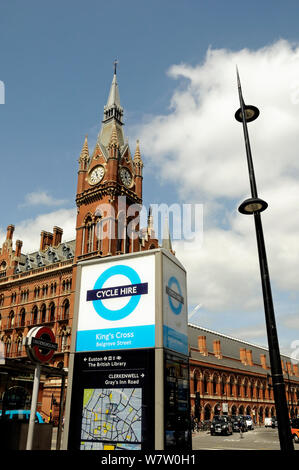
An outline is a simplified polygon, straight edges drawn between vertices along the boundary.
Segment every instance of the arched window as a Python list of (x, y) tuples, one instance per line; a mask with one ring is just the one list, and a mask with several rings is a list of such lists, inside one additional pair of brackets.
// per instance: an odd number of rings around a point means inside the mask
[(226, 392), (226, 387), (227, 377), (224, 375), (222, 375), (221, 378), (220, 387), (221, 387), (220, 389), (221, 395), (226, 395), (227, 391)]
[(218, 394), (217, 393), (217, 388), (218, 378), (217, 374), (214, 374), (212, 382), (212, 390), (214, 395)]
[(18, 335), (17, 342), (17, 356), (18, 356), (22, 355), (23, 339), (21, 335), (19, 337)]
[(8, 358), (10, 356), (11, 350), (11, 339), (12, 338), (8, 337), (5, 344), (5, 354)]
[(20, 312), (20, 326), (23, 327), (25, 326), (25, 319), (26, 313), (24, 308), (22, 308)]
[(203, 378), (203, 390), (206, 395), (208, 392), (208, 373), (204, 373)]
[(248, 397), (248, 380), (247, 376), (244, 380), (244, 396), (247, 397)]
[(84, 252), (87, 253), (89, 253), (94, 250), (92, 250), (93, 240), (93, 227), (92, 220), (91, 216), (88, 216), (85, 221), (85, 248)]
[(233, 396), (233, 389), (234, 379), (231, 375), (229, 382), (229, 395), (232, 396)]
[(55, 303), (53, 302), (52, 301), (49, 308), (50, 312), (50, 320), (52, 323), (55, 319)]
[(46, 305), (44, 304), (42, 304), (41, 309), (41, 323), (44, 323), (46, 320)]
[(14, 311), (13, 310), (9, 313), (8, 324), (8, 328), (12, 328), (14, 327), (14, 323), (15, 319)]
[(67, 319), (69, 317), (70, 305), (69, 300), (67, 299), (65, 299), (64, 303), (63, 301), (62, 309), (62, 313), (63, 319)]
[(32, 324), (37, 324), (38, 318), (38, 310), (37, 306), (34, 306), (32, 310)]
[(237, 396), (240, 396), (241, 394), (241, 381), (240, 376), (237, 380), (236, 389)]

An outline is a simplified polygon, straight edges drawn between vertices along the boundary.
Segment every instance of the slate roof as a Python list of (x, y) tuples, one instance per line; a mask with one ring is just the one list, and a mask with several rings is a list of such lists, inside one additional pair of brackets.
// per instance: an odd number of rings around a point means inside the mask
[(36, 251), (27, 255), (23, 254), (21, 255), (21, 259), (16, 267), (15, 274), (23, 273), (24, 272), (57, 263), (57, 262), (69, 260), (74, 258), (76, 240), (70, 240), (72, 241), (64, 242), (60, 243), (57, 247), (50, 246), (44, 251)]
[[(237, 369), (260, 374), (265, 376), (270, 373), (270, 361), (268, 349), (264, 347), (250, 343), (240, 339), (235, 338), (189, 323), (188, 328), (188, 335), (190, 347), (193, 348), (198, 349), (198, 336), (206, 336), (206, 343), (209, 354), (207, 357), (198, 351), (191, 350), (191, 358), (204, 362), (213, 366), (218, 366), (222, 365), (231, 369)], [(243, 364), (240, 360), (240, 348), (245, 348), (252, 351), (253, 366)], [(213, 353), (213, 341), (220, 340), (221, 347), (222, 359), (218, 359)], [(266, 362), (269, 369), (265, 370), (261, 366), (260, 354), (266, 354)], [(291, 358), (285, 355), (280, 354), (285, 366), (286, 362), (291, 362)], [(299, 377), (293, 375), (289, 375), (291, 379), (299, 382)]]

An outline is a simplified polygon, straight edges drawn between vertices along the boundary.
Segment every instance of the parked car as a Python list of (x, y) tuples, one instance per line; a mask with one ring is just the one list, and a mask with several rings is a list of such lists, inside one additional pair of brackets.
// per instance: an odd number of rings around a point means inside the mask
[(272, 417), (272, 426), (271, 424), (272, 428), (274, 428), (278, 427), (277, 417), (276, 419), (276, 417)]
[(232, 416), (232, 423), (233, 431), (235, 432), (239, 432), (240, 430), (240, 425), (241, 427), (242, 432), (247, 432), (248, 430), (247, 424), (245, 419), (244, 416), (239, 415), (237, 416)]
[(291, 420), (291, 431), (293, 439), (295, 443), (299, 443), (299, 418), (295, 418)]
[(253, 430), (254, 428), (253, 421), (250, 415), (245, 415), (244, 417), (247, 425), (247, 429), (249, 430)]
[(266, 417), (264, 421), (265, 428), (266, 427), (272, 427), (272, 418), (270, 417)]
[[(6, 410), (5, 413), (5, 418), (3, 419), (7, 419), (17, 421), (29, 422), (30, 416), (30, 410)], [(44, 423), (44, 421), (40, 413), (36, 411), (36, 415), (35, 422), (38, 423)], [(2, 410), (0, 410), (0, 420), (2, 416)]]
[(216, 416), (212, 421), (210, 428), (211, 435), (221, 434), (229, 435), (233, 434), (232, 423), (229, 417), (225, 416)]

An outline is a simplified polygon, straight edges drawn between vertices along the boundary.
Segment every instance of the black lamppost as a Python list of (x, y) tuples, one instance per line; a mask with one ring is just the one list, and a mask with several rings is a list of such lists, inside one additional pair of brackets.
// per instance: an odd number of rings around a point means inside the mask
[(242, 93), (239, 75), (237, 69), (237, 76), (240, 107), (235, 114), (235, 119), (243, 124), (243, 128), (251, 191), (251, 197), (243, 202), (239, 208), (239, 212), (254, 216), (259, 260), (266, 323), (269, 351), (273, 389), (277, 416), (279, 437), (281, 450), (286, 451), (293, 451), (294, 449), (290, 428), (288, 409), (286, 399), (285, 386), (283, 377), (275, 317), (272, 296), (263, 231), (261, 217), (261, 212), (267, 208), (268, 204), (258, 197), (248, 132), (247, 123), (256, 119), (259, 115), (259, 111), (256, 107), (245, 105), (243, 98)]

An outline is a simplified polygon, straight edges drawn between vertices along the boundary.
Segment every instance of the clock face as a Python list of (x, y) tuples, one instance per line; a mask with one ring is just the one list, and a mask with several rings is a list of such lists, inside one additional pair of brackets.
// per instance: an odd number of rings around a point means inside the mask
[(95, 167), (92, 171), (89, 176), (89, 183), (93, 185), (96, 184), (101, 181), (103, 177), (105, 172), (104, 167), (100, 165), (100, 166)]
[(128, 187), (131, 185), (132, 181), (132, 176), (130, 172), (127, 168), (124, 167), (120, 169), (120, 178), (123, 184), (127, 187)]

